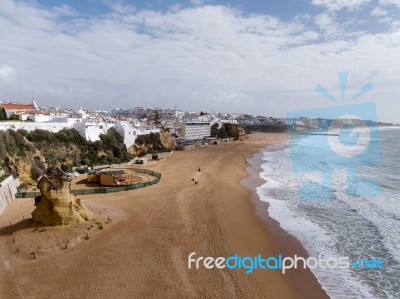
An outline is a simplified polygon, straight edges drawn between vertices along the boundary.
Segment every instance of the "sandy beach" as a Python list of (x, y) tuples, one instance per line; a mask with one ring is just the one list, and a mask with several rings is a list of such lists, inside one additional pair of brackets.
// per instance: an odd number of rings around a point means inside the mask
[[(246, 161), (266, 145), (285, 142), (286, 134), (259, 134), (250, 136), (250, 140), (230, 142), (184, 152), (174, 152), (169, 158), (142, 167), (154, 170), (163, 174), (160, 183), (150, 187), (119, 193), (82, 196), (83, 203), (95, 213), (97, 223), (102, 223), (103, 229), (98, 229), (94, 221), (75, 226), (42, 228), (29, 221), (30, 215), (34, 208), (32, 199), (19, 199), (12, 203), (0, 217), (0, 298), (328, 298), (311, 272), (307, 270), (290, 270), (286, 276), (272, 270), (257, 270), (247, 276), (244, 270), (188, 269), (187, 260), (190, 253), (195, 251), (197, 256), (225, 257), (236, 254), (243, 256), (272, 255), (285, 254), (306, 256), (306, 252), (298, 241), (280, 229), (278, 223), (260, 212), (268, 210), (266, 204), (256, 200), (250, 189), (244, 187), (239, 183), (248, 176)], [(254, 188), (260, 181), (253, 179), (244, 184)], [(192, 177), (200, 183), (195, 187)], [(32, 258), (31, 252), (36, 252), (36, 259)]]

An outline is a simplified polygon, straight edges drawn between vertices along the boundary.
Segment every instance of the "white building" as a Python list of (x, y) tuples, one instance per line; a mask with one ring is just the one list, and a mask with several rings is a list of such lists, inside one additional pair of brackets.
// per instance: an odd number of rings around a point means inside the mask
[(30, 113), (28, 112), (16, 112), (18, 113), (14, 114), (18, 116), (20, 121), (27, 121), (29, 118)]
[(0, 102), (0, 108), (4, 108), (5, 111), (8, 118), (12, 115), (16, 114), (27, 113), (31, 113), (35, 112), (39, 110), (37, 104), (33, 100), (31, 104), (21, 104), (6, 102)]
[(175, 118), (178, 120), (182, 120), (184, 118), (185, 114), (183, 111), (179, 110), (175, 110)]
[(160, 111), (159, 112), (160, 120), (162, 121), (175, 120), (176, 118), (176, 114), (174, 110), (169, 109), (165, 109)]
[(162, 130), (161, 129), (156, 127), (156, 126), (147, 125), (145, 126), (139, 126), (138, 129), (139, 130), (138, 135), (143, 135), (153, 133), (158, 133)]
[(183, 139), (191, 140), (202, 139), (205, 137), (209, 137), (211, 133), (210, 124), (210, 122), (191, 121), (188, 121), (184, 122), (178, 122), (174, 123), (175, 130), (180, 134)]
[(132, 124), (127, 121), (118, 121), (120, 122), (116, 122), (115, 127), (119, 135), (123, 137), (124, 138), (124, 142), (127, 148), (131, 147), (135, 142), (137, 136), (142, 135), (153, 133), (158, 133), (162, 130), (154, 126), (137, 126), (137, 123)]
[[(14, 130), (23, 129), (29, 132), (39, 129), (55, 133), (65, 129), (69, 129), (73, 128), (77, 130), (81, 136), (87, 140), (92, 142), (100, 140), (100, 135), (106, 133), (111, 127), (115, 127), (119, 135), (123, 137), (125, 144), (128, 148), (134, 144), (137, 136), (152, 133), (159, 133), (161, 130), (155, 126), (141, 126), (139, 121), (135, 120), (129, 122), (123, 119), (114, 119), (110, 118), (108, 122), (105, 118), (95, 115), (91, 116), (81, 108), (75, 112), (76, 117), (70, 117), (70, 113), (65, 112), (53, 111), (49, 113), (44, 113), (33, 111), (34, 105), (21, 105), (5, 103), (4, 108), (12, 109), (12, 113), (19, 115), (21, 120), (26, 120), (28, 117), (35, 122), (11, 121), (0, 122), (0, 130)], [(140, 111), (144, 109), (140, 107), (136, 108)]]
[(122, 121), (124, 122), (119, 122), (115, 123), (115, 128), (119, 135), (123, 137), (124, 139), (124, 143), (126, 146), (128, 148), (134, 144), (137, 136), (138, 136), (138, 128), (130, 124), (126, 121)]
[(80, 117), (80, 118), (84, 119), (87, 118), (87, 114), (82, 108), (81, 106), (80, 109), (77, 111), (76, 112)]
[(136, 107), (133, 109), (133, 113), (135, 116), (142, 117), (144, 115), (144, 111), (145, 111), (143, 107)]
[(92, 142), (100, 140), (100, 135), (103, 134), (107, 133), (108, 129), (109, 129), (115, 125), (113, 124), (102, 122), (92, 122), (89, 120), (85, 120), (87, 121), (78, 122), (73, 124), (73, 127), (78, 131), (80, 135), (88, 141), (92, 141)]
[(66, 123), (67, 126), (73, 128), (75, 123), (79, 123), (83, 121), (82, 120), (81, 118), (68, 117), (66, 118), (56, 118), (51, 121), (54, 123)]
[[(48, 122), (52, 120), (50, 114), (40, 113), (32, 113), (28, 115), (28, 119), (29, 119), (35, 122), (40, 123)], [(20, 118), (21, 120), (21, 117)]]
[(52, 111), (54, 112), (50, 112), (50, 115), (51, 119), (64, 119), (69, 117), (69, 113), (65, 112), (57, 111)]
[(224, 123), (234, 124), (238, 124), (238, 123), (237, 119), (230, 118), (228, 119), (220, 119), (219, 122)]

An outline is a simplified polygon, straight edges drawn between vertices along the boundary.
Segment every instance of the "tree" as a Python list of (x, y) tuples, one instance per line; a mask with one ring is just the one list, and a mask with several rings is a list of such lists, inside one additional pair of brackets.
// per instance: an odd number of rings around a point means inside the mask
[(19, 120), (19, 116), (15, 114), (14, 114), (10, 116), (9, 119), (10, 120)]
[(228, 136), (227, 130), (226, 130), (225, 126), (222, 126), (218, 131), (218, 137), (221, 138), (227, 138)]
[(0, 121), (8, 120), (7, 119), (7, 115), (5, 110), (4, 107), (1, 107), (0, 110)]
[(124, 139), (118, 134), (115, 128), (110, 128), (106, 134), (100, 134), (100, 140), (102, 144), (102, 147), (107, 154), (108, 162), (115, 163), (119, 163), (128, 161), (132, 158), (126, 147), (124, 143)]
[(159, 122), (160, 116), (158, 112), (156, 112), (154, 118), (155, 124), (160, 124), (160, 120)]
[(219, 127), (218, 123), (216, 123), (212, 125), (211, 128), (211, 137), (217, 137), (218, 131), (218, 127)]

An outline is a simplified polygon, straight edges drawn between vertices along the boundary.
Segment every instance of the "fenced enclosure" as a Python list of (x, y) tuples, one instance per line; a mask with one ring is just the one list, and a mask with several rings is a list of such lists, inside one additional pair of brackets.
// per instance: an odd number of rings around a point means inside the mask
[[(141, 173), (153, 176), (155, 177), (153, 180), (145, 182), (141, 182), (129, 185), (124, 186), (112, 187), (103, 187), (83, 189), (74, 189), (70, 191), (75, 195), (82, 195), (97, 194), (112, 193), (132, 190), (141, 188), (149, 186), (156, 184), (160, 181), (161, 177), (161, 173), (146, 169), (134, 168), (137, 173)], [(18, 190), (16, 194), (16, 198), (34, 198), (41, 195), (41, 191), (29, 192), (25, 192)]]

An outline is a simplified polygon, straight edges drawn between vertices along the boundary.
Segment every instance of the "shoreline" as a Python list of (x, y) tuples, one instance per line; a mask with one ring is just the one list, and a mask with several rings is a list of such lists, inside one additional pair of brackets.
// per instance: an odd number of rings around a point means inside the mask
[[(246, 169), (249, 175), (249, 176), (241, 180), (241, 185), (251, 190), (251, 201), (254, 206), (254, 211), (258, 218), (262, 221), (274, 240), (275, 250), (284, 256), (292, 256), (296, 255), (307, 258), (309, 255), (300, 241), (282, 228), (277, 220), (276, 220), (269, 215), (269, 203), (261, 201), (256, 189), (257, 188), (268, 182), (259, 176), (262, 171), (261, 165), (267, 162), (262, 159), (264, 151), (269, 147), (278, 145), (280, 144), (274, 144), (259, 149), (259, 151), (247, 159), (249, 165)], [(295, 270), (290, 270), (285, 274), (291, 286), (304, 298), (330, 298), (312, 271), (308, 269), (297, 269)]]
[[(112, 215), (112, 223), (72, 248), (55, 252), (46, 249), (47, 243), (63, 244), (67, 241), (55, 232), (66, 229), (65, 237), (75, 236), (77, 230), (73, 226), (52, 228), (40, 233), (22, 227), (14, 234), (16, 245), (12, 243), (12, 237), (0, 234), (0, 285), (6, 298), (42, 298), (47, 297), (86, 298), (105, 298), (111, 295), (115, 297), (192, 298), (228, 297), (233, 298), (311, 298), (323, 298), (324, 291), (313, 276), (302, 277), (301, 270), (283, 275), (279, 272), (256, 269), (253, 273), (247, 275), (243, 269), (188, 269), (187, 259), (190, 252), (196, 252), (196, 256), (225, 257), (237, 254), (242, 256), (275, 255), (287, 244), (279, 239), (287, 239), (287, 232), (277, 239), (271, 225), (267, 226), (256, 213), (257, 201), (251, 200), (251, 190), (239, 183), (249, 176), (247, 160), (266, 146), (280, 143), (286, 138), (284, 134), (250, 135), (250, 140), (225, 143), (191, 151), (177, 153), (148, 167), (162, 174), (162, 179), (156, 186), (118, 193), (88, 195), (81, 198), (89, 209), (103, 212), (103, 216)], [(21, 210), (27, 215), (33, 209), (32, 200), (19, 199), (11, 204), (0, 218), (0, 228), (6, 228), (11, 220), (21, 217)], [(39, 259), (33, 260), (14, 253), (13, 246), (25, 246), (27, 252), (38, 247), (38, 237), (43, 254)], [(195, 186), (191, 178), (200, 183)], [(41, 269), (41, 274), (37, 275), (37, 268)]]

